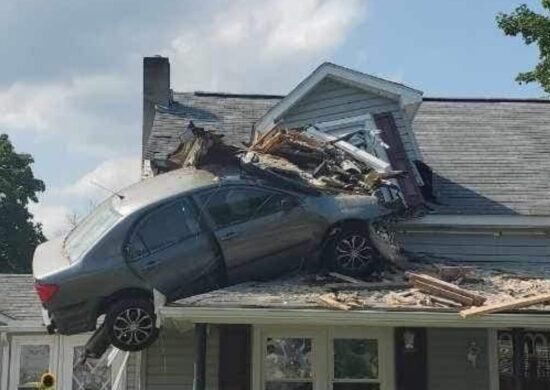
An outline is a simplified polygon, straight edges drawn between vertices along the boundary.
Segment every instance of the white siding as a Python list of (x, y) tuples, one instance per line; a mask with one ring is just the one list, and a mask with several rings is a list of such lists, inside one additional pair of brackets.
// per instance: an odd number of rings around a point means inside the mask
[(326, 79), (321, 82), (292, 107), (282, 118), (282, 125), (286, 127), (298, 127), (316, 123), (354, 117), (368, 113), (374, 114), (383, 113), (392, 113), (399, 131), (405, 149), (409, 158), (414, 159), (418, 158), (416, 145), (410, 131), (410, 127), (397, 102), (330, 79)]
[[(486, 390), (490, 388), (487, 329), (448, 329), (428, 328), (428, 390)], [(475, 342), (479, 350), (476, 367), (472, 366), (467, 360), (467, 352), (471, 342)]]
[[(146, 352), (145, 365), (146, 375), (145, 380), (146, 384), (145, 389), (150, 390), (192, 390), (195, 350), (195, 341), (194, 329), (181, 333), (173, 329), (166, 328), (162, 330), (158, 340)], [(218, 355), (219, 335), (217, 327), (209, 325), (207, 340), (207, 365), (206, 370), (207, 382), (207, 390), (216, 390), (218, 382)]]

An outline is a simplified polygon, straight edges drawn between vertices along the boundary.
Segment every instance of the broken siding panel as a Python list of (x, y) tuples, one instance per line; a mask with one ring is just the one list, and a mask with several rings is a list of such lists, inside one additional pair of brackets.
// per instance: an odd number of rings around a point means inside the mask
[[(145, 367), (146, 371), (146, 390), (193, 390), (193, 376), (195, 353), (195, 338), (194, 329), (181, 333), (173, 329), (164, 329), (159, 338), (147, 351)], [(208, 326), (206, 374), (207, 379), (206, 388), (212, 390), (218, 390), (218, 329), (214, 326)]]
[(465, 262), (519, 262), (523, 263), (530, 262), (550, 263), (550, 235), (541, 232), (531, 232), (517, 233), (505, 232), (501, 235), (498, 231), (472, 232), (460, 232), (452, 233), (428, 231), (420, 232), (409, 231), (400, 235), (403, 247), (407, 251), (421, 257), (426, 255)]
[[(428, 328), (428, 390), (439, 390), (490, 389), (490, 383), (488, 361), (488, 338), (486, 329), (450, 329)], [(467, 359), (468, 348), (473, 341), (480, 350), (475, 368), (471, 364)]]
[(376, 114), (389, 112), (393, 114), (401, 138), (408, 157), (412, 160), (418, 158), (417, 149), (402, 112), (397, 102), (330, 79), (325, 79), (306, 95), (282, 117), (284, 127), (299, 127), (320, 122), (351, 118), (369, 113)]

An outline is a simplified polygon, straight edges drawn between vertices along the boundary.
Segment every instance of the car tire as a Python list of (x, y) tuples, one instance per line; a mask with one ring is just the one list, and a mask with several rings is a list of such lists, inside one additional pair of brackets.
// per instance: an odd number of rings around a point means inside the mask
[(375, 271), (380, 268), (382, 262), (380, 254), (371, 241), (368, 227), (361, 225), (349, 225), (338, 229), (334, 235), (330, 238), (325, 247), (324, 252), (325, 263), (333, 271), (350, 276), (365, 276), (371, 274)]
[(124, 351), (139, 351), (144, 349), (151, 345), (158, 337), (159, 330), (156, 326), (156, 316), (153, 303), (150, 299), (142, 298), (125, 298), (114, 303), (107, 311), (105, 321), (110, 341), (113, 346)]

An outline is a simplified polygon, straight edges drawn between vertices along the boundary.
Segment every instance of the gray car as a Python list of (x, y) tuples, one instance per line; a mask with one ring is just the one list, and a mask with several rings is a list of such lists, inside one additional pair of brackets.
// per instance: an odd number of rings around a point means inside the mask
[(133, 185), (106, 200), (63, 239), (52, 240), (39, 246), (34, 254), (33, 269), (38, 294), (47, 313), (46, 321), (50, 321), (50, 330), (67, 335), (96, 330), (99, 317), (105, 314), (103, 323), (111, 343), (120, 349), (133, 351), (143, 349), (155, 340), (157, 333), (152, 297), (154, 289), (166, 296), (168, 302), (226, 285), (249, 280), (266, 279), (296, 268), (325, 261), (329, 268), (351, 275), (371, 272), (380, 261), (369, 237), (369, 223), (392, 212), (370, 196), (308, 194), (255, 178), (240, 176), (219, 176), (203, 170), (179, 169)]

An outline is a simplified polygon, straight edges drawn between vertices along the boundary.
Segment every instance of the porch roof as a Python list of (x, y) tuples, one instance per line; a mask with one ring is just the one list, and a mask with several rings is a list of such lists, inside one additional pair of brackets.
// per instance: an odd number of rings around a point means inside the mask
[[(304, 320), (315, 318), (316, 312), (326, 316), (327, 312), (338, 313), (337, 318), (343, 320), (347, 317), (354, 318), (366, 313), (372, 316), (388, 314), (395, 317), (399, 313), (416, 316), (440, 314), (445, 321), (454, 321), (472, 325), (478, 320), (462, 320), (458, 314), (460, 308), (445, 307), (430, 299), (428, 295), (408, 287), (392, 289), (362, 289), (347, 290), (338, 288), (337, 295), (338, 301), (355, 303), (349, 311), (342, 311), (329, 308), (320, 300), (321, 296), (334, 291), (333, 283), (328, 283), (326, 278), (311, 274), (289, 276), (266, 282), (248, 282), (180, 300), (167, 305), (163, 310), (164, 317), (184, 317), (184, 313), (196, 315), (206, 314), (212, 318), (218, 313), (220, 317), (240, 311), (250, 316), (254, 311), (258, 313), (299, 313)], [(487, 305), (522, 297), (550, 292), (550, 266), (524, 265), (520, 266), (516, 264), (496, 267), (484, 265), (477, 266), (474, 273), (459, 286), (478, 293), (487, 298)], [(550, 314), (550, 305), (537, 305), (513, 311), (523, 317), (527, 314)], [(402, 293), (411, 290), (411, 295), (404, 300)], [(396, 280), (402, 279), (403, 275), (395, 274), (391, 279)], [(498, 318), (501, 314), (483, 316), (483, 318)]]

